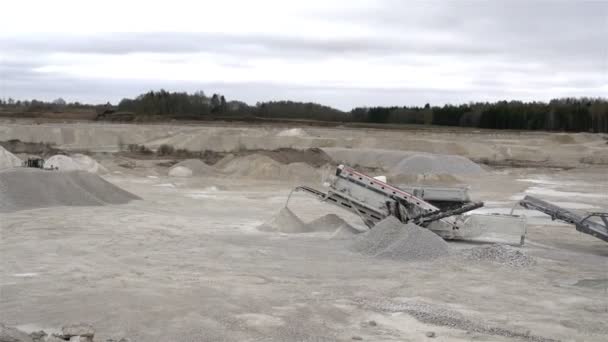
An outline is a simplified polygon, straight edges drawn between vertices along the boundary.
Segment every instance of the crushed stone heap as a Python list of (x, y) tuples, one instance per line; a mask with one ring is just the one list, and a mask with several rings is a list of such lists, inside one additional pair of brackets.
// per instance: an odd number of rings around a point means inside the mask
[(350, 247), (352, 251), (370, 256), (401, 261), (416, 261), (431, 260), (449, 255), (449, 246), (443, 239), (428, 229), (420, 227), (414, 224), (404, 224), (394, 217), (389, 216), (377, 224), (368, 232), (359, 236)]
[(84, 171), (73, 171), (67, 172), (51, 171), (29, 168), (0, 170), (0, 212), (11, 212), (29, 209), (59, 206), (98, 206), (110, 204), (123, 204), (140, 198), (112, 184), (95, 174)]

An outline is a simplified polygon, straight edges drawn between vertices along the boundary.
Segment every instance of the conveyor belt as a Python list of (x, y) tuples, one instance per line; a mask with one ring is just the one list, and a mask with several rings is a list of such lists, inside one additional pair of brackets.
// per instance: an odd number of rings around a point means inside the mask
[[(534, 209), (549, 215), (553, 220), (557, 219), (574, 225), (578, 231), (588, 234), (608, 242), (608, 213), (590, 213), (584, 216), (572, 211), (560, 207), (532, 196), (527, 196), (519, 202), (521, 206), (528, 209)], [(601, 218), (603, 225), (591, 218), (596, 217)]]

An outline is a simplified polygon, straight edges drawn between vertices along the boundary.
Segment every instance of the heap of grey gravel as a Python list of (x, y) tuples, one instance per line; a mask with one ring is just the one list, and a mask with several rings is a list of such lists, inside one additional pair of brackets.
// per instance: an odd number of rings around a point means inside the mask
[(476, 247), (464, 252), (465, 259), (472, 261), (483, 262), (489, 262), (515, 268), (525, 267), (534, 265), (536, 261), (531, 257), (527, 255), (520, 249), (507, 245), (497, 244), (495, 245)]
[(449, 255), (449, 246), (443, 239), (431, 231), (411, 223), (407, 224), (403, 224), (396, 217), (390, 216), (376, 224), (369, 232), (360, 235), (350, 247), (352, 251), (375, 257), (403, 261), (416, 261), (431, 260)]
[(12, 212), (21, 210), (59, 206), (98, 206), (110, 204), (123, 204), (140, 198), (112, 184), (95, 174), (84, 171), (72, 171), (68, 172), (56, 171), (49, 171), (31, 168), (19, 168), (0, 171), (0, 213)]

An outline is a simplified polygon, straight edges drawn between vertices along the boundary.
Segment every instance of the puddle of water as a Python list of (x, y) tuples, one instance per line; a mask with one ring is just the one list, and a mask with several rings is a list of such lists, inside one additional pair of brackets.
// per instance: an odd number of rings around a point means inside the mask
[[(493, 208), (489, 207), (483, 207), (466, 213), (463, 215), (478, 214), (511, 214), (512, 207), (497, 207)], [(526, 210), (516, 205), (513, 215), (518, 215), (525, 214), (526, 217), (545, 217), (546, 214), (536, 211), (532, 211)]]
[(159, 184), (153, 185), (156, 187), (160, 187), (175, 188), (175, 185), (170, 183), (162, 183), (164, 184)]
[(599, 209), (597, 208), (599, 207), (584, 203), (564, 202), (551, 202), (554, 204), (558, 206), (563, 207), (569, 209)]
[(577, 286), (594, 289), (607, 289), (608, 287), (608, 279), (582, 279), (573, 285)]
[(517, 179), (517, 181), (530, 183), (542, 185), (546, 185), (567, 186), (580, 186), (589, 185), (589, 183), (582, 182), (560, 181), (545, 179), (534, 179), (527, 178), (523, 179)]
[(38, 276), (38, 273), (18, 273), (11, 275), (15, 277), (20, 277), (25, 278)]

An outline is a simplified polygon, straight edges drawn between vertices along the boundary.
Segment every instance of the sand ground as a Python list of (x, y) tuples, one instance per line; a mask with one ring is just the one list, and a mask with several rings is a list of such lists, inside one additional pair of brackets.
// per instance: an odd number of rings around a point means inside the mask
[[(108, 162), (111, 172), (103, 178), (143, 198), (125, 205), (45, 208), (2, 214), (0, 224), (0, 321), (28, 330), (41, 329), (52, 331), (65, 323), (85, 321), (96, 326), (98, 340), (125, 336), (137, 341), (324, 341), (361, 339), (369, 341), (408, 341), (431, 340), (425, 333), (433, 331), (439, 341), (473, 341), (546, 340), (606, 341), (608, 335), (608, 244), (534, 212), (528, 212), (528, 240), (523, 250), (536, 259), (536, 264), (527, 268), (509, 268), (490, 263), (462, 261), (457, 251), (473, 246), (469, 243), (449, 243), (455, 257), (427, 262), (402, 262), (375, 259), (347, 251), (348, 240), (330, 240), (330, 233), (294, 234), (264, 233), (254, 228), (278, 212), (295, 182), (222, 177), (171, 178), (157, 164), (140, 163), (137, 169), (122, 169)], [(283, 128), (186, 127), (151, 125), (136, 128), (142, 143), (161, 143), (187, 131), (192, 147), (210, 140), (206, 134), (224, 135), (222, 144), (208, 144), (216, 149), (249, 144), (265, 148), (309, 146), (422, 150), (481, 158), (503, 151), (497, 158), (533, 162), (530, 167), (487, 167), (488, 174), (463, 180), (470, 184), (472, 197), (488, 202), (481, 212), (506, 212), (526, 192), (572, 208), (594, 211), (608, 210), (608, 164), (581, 162), (581, 157), (601, 156), (608, 147), (601, 137), (587, 134), (507, 133), (465, 131), (423, 132), (305, 128), (306, 137), (276, 137)], [(36, 125), (5, 123), (0, 126), (0, 140), (10, 137), (40, 142), (34, 134), (46, 128), (46, 139), (65, 148), (111, 151), (128, 125)], [(358, 218), (299, 195), (289, 205), (297, 215), (308, 221), (332, 211), (359, 227)], [(553, 168), (556, 163), (569, 168)], [(62, 130), (74, 136), (62, 136)]]

